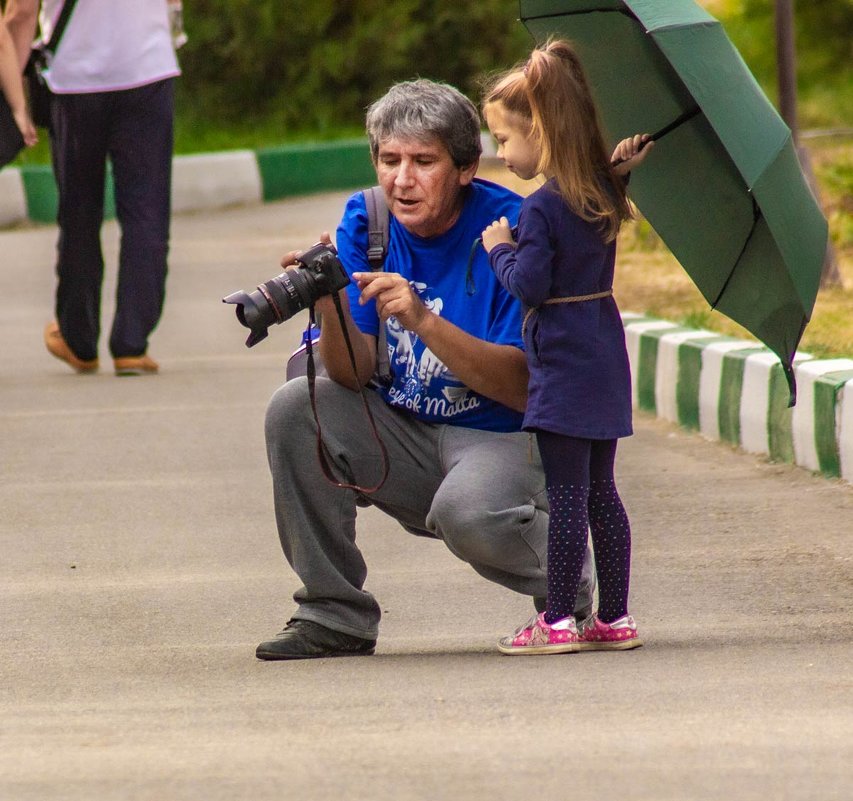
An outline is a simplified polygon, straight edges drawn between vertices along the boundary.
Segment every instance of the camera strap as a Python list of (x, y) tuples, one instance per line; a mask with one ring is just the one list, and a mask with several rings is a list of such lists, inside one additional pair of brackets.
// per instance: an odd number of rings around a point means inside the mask
[[(313, 352), (313, 343), (311, 337), (306, 338), (306, 353), (307, 357), (306, 374), (312, 411), (317, 430), (317, 447), (319, 461), (323, 472), (328, 481), (339, 488), (349, 489), (361, 494), (370, 494), (379, 490), (384, 484), (389, 474), (390, 465), (386, 447), (382, 441), (369, 405), (365, 389), (358, 380), (355, 356), (338, 293), (331, 293), (343, 334), (350, 361), (365, 411), (371, 427), (371, 431), (381, 453), (383, 468), (382, 475), (378, 483), (370, 487), (365, 487), (341, 481), (335, 476), (330, 464), (330, 454), (323, 440), (316, 402), (315, 383), (316, 373)], [(310, 326), (315, 324), (315, 312), (313, 303), (309, 309)]]

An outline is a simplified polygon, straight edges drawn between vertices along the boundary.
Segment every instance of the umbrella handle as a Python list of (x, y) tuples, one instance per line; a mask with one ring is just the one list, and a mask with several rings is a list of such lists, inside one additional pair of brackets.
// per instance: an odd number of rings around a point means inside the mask
[[(650, 141), (655, 142), (699, 114), (701, 109), (697, 106), (693, 106), (670, 123), (653, 134), (646, 140), (640, 144), (639, 150), (641, 151)], [(611, 162), (611, 166), (617, 166), (625, 162), (625, 159), (618, 159)]]

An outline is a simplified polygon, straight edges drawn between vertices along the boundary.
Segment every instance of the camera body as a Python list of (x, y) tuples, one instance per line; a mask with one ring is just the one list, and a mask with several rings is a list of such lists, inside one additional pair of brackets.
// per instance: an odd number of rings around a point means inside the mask
[(246, 341), (247, 347), (251, 347), (267, 337), (269, 325), (282, 323), (303, 309), (313, 305), (318, 298), (334, 293), (347, 286), (351, 282), (333, 246), (318, 242), (296, 260), (296, 266), (261, 284), (252, 292), (237, 291), (224, 298), (222, 302), (235, 305), (238, 321), (252, 331)]

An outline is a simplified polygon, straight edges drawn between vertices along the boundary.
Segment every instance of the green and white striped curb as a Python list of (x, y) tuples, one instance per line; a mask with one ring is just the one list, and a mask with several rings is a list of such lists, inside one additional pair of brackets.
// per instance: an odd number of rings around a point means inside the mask
[(172, 211), (182, 212), (258, 202), (262, 195), (262, 180), (256, 156), (253, 151), (246, 150), (184, 156), (173, 158), (172, 195)]
[[(210, 210), (229, 206), (275, 200), (286, 197), (323, 191), (353, 189), (373, 185), (376, 181), (366, 137), (323, 143), (316, 143), (178, 156), (173, 159), (172, 208), (175, 212)], [(0, 168), (0, 228), (28, 221), (52, 223), (56, 220), (57, 192), (51, 167), (46, 165)], [(115, 213), (112, 191), (112, 178), (108, 173), (106, 181), (105, 216), (111, 218)], [(483, 163), (494, 161), (494, 145), (489, 134), (483, 133)]]
[[(366, 138), (335, 142), (179, 156), (173, 158), (172, 205), (175, 212), (217, 209), (234, 205), (255, 203), (315, 192), (371, 186), (376, 181)], [(57, 191), (51, 167), (46, 165), (17, 167), (0, 169), (0, 227), (8, 227), (29, 220), (37, 222), (55, 222), (57, 206)], [(112, 177), (107, 175), (105, 214), (108, 218), (114, 216), (114, 204), (112, 200)]]
[[(800, 353), (794, 363), (799, 397), (796, 408), (787, 409), (788, 389), (778, 359), (763, 346), (626, 312), (623, 316), (632, 371), (634, 406), (701, 433), (708, 438), (729, 442), (746, 450), (853, 482), (853, 359), (818, 360)], [(173, 209), (178, 212), (209, 209), (273, 200), (293, 195), (371, 185), (375, 180), (366, 138), (340, 142), (182, 156), (173, 159)], [(0, 227), (27, 221), (54, 222), (56, 213), (56, 188), (50, 166), (27, 166), (0, 170)], [(107, 177), (106, 216), (115, 214), (109, 175)]]
[(744, 341), (627, 312), (623, 316), (633, 384), (633, 406), (698, 432), (710, 439), (728, 442), (751, 452), (853, 482), (853, 359), (821, 360), (800, 352), (793, 361), (799, 396), (796, 407), (788, 408), (788, 388), (778, 358), (758, 343)]
[[(853, 359), (835, 359), (807, 361), (797, 369), (799, 403), (794, 409), (792, 423), (795, 462), (811, 470), (817, 470), (833, 475), (841, 475), (841, 440), (835, 441), (835, 434), (842, 416), (842, 410), (838, 402), (839, 392), (847, 383), (853, 382)], [(853, 474), (849, 473), (845, 477), (853, 482)], [(847, 436), (853, 436), (853, 431), (849, 431)], [(853, 465), (845, 465), (850, 469)]]

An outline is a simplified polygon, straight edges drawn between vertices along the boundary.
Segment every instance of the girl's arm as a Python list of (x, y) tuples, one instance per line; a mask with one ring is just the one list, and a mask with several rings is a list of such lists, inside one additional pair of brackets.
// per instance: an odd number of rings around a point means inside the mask
[(538, 206), (534, 197), (525, 202), (525, 212), (520, 221), (518, 247), (514, 247), (511, 236), (507, 242), (508, 224), (505, 217), (490, 226), (483, 233), (483, 244), (489, 253), (490, 263), (499, 281), (506, 290), (529, 307), (539, 306), (551, 293), (553, 253), (547, 219)]

